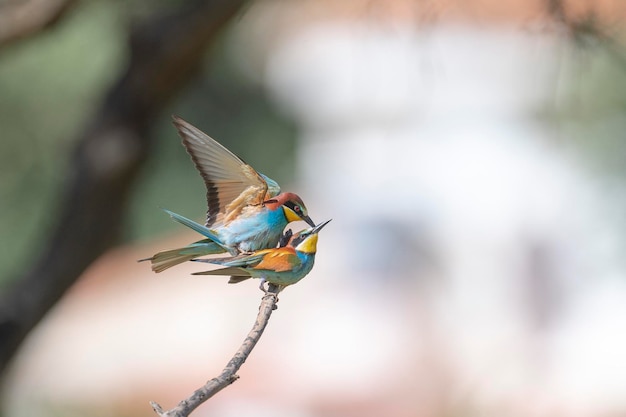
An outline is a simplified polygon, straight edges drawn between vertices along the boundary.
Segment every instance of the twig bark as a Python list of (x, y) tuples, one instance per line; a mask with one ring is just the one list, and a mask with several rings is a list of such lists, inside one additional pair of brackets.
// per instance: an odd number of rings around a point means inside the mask
[(277, 295), (279, 290), (277, 286), (270, 284), (268, 292), (262, 299), (254, 326), (250, 331), (240, 347), (224, 368), (220, 375), (208, 381), (190, 396), (182, 401), (175, 407), (170, 410), (164, 411), (160, 405), (155, 402), (150, 403), (156, 413), (161, 417), (187, 417), (201, 404), (229, 385), (236, 381), (239, 377), (236, 373), (246, 360), (253, 349), (259, 340), (270, 318), (272, 311), (276, 309), (278, 299)]

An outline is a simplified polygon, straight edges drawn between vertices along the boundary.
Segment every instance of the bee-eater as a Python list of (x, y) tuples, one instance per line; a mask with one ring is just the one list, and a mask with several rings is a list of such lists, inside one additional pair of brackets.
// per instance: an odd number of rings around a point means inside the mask
[(173, 121), (184, 146), (203, 179), (207, 190), (207, 218), (204, 226), (171, 211), (165, 210), (174, 220), (194, 230), (208, 238), (190, 244), (186, 247), (159, 252), (150, 258), (142, 259), (151, 261), (153, 271), (160, 272), (181, 263), (204, 255), (228, 252), (233, 256), (258, 250), (276, 247), (281, 237), (283, 229), (291, 222), (302, 220), (312, 226), (316, 226), (308, 215), (306, 207), (300, 197), (293, 193), (281, 193), (280, 187), (275, 181), (260, 173), (216, 141), (192, 125), (175, 115)]
[(260, 289), (265, 292), (264, 283), (266, 282), (277, 285), (280, 291), (285, 287), (296, 283), (310, 272), (314, 264), (319, 231), (331, 221), (329, 220), (315, 227), (303, 230), (292, 236), (288, 244), (284, 247), (260, 250), (250, 254), (244, 254), (229, 258), (213, 259), (196, 259), (194, 261), (218, 264), (226, 267), (220, 269), (194, 273), (193, 275), (231, 275), (229, 283), (238, 283), (249, 278), (261, 278)]

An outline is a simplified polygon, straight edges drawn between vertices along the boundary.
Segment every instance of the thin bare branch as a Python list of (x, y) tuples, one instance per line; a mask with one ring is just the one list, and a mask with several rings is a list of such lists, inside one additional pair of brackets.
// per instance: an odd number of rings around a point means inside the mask
[(277, 308), (278, 295), (278, 287), (270, 283), (268, 292), (262, 299), (257, 317), (254, 325), (240, 347), (224, 368), (220, 375), (210, 380), (187, 398), (183, 400), (175, 407), (170, 410), (164, 411), (160, 405), (155, 402), (150, 403), (156, 413), (161, 417), (187, 417), (201, 404), (229, 385), (236, 381), (239, 377), (236, 373), (246, 360), (253, 349), (259, 340), (264, 330), (267, 325), (272, 312)]

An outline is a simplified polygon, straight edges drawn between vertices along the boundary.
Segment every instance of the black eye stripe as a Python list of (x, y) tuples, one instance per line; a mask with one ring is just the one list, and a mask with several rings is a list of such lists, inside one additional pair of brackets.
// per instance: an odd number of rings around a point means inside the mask
[(293, 240), (292, 245), (294, 247), (298, 246), (299, 244), (303, 242), (308, 235), (308, 233), (302, 233), (302, 234)]

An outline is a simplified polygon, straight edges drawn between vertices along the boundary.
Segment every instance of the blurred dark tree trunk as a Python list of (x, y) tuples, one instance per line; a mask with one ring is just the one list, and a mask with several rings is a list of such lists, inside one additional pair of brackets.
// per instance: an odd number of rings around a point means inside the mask
[(168, 102), (197, 73), (207, 46), (215, 39), (218, 32), (245, 5), (245, 0), (205, 0), (182, 2), (180, 8), (148, 19), (134, 26), (129, 34), (130, 55), (127, 67), (105, 96), (100, 107), (81, 135), (68, 170), (61, 203), (56, 215), (56, 224), (40, 256), (33, 260), (33, 266), (4, 293), (0, 305), (0, 375), (2, 375), (27, 335), (37, 324), (92, 262), (119, 241), (130, 192), (151, 147), (150, 127)]

